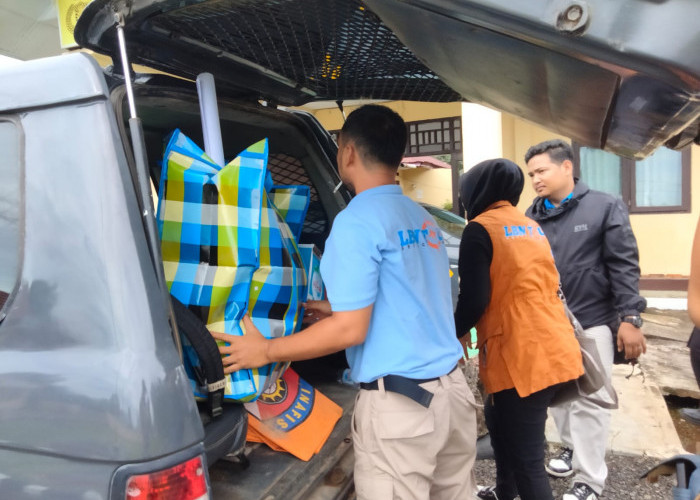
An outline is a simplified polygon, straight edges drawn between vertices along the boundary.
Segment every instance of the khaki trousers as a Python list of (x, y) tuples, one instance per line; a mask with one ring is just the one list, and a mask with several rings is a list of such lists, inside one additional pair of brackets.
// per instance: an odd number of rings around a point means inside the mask
[(424, 388), (434, 394), (430, 407), (426, 408), (405, 396), (384, 390), (383, 379), (378, 379), (379, 390), (360, 390), (356, 400), (352, 426), (355, 457), (354, 481), (358, 500), (460, 500), (473, 498), (475, 486), (472, 470), (476, 454), (476, 406), (474, 398), (461, 370), (457, 369), (437, 380), (420, 384)]

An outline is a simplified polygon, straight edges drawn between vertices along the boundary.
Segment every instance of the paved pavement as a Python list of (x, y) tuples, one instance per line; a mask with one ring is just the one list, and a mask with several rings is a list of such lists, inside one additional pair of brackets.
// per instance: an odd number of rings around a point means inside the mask
[[(630, 455), (644, 455), (656, 458), (665, 458), (685, 452), (673, 423), (664, 399), (658, 387), (648, 376), (643, 377), (637, 368), (631, 377), (627, 378), (631, 371), (628, 365), (616, 365), (613, 370), (613, 384), (619, 396), (619, 408), (612, 411), (611, 425), (607, 449), (611, 452)], [(555, 443), (561, 442), (553, 420), (548, 418), (546, 432), (547, 441)]]
[[(612, 410), (611, 425), (607, 447), (608, 452), (615, 454), (660, 459), (686, 453), (664, 399), (665, 394), (700, 399), (700, 392), (690, 365), (689, 353), (686, 345), (692, 325), (686, 313), (687, 301), (684, 292), (654, 292), (651, 296), (643, 293), (649, 302), (647, 312), (643, 314), (645, 321), (643, 329), (647, 338), (648, 350), (640, 362), (643, 372), (637, 366), (633, 372), (630, 365), (616, 365), (613, 369), (613, 385), (619, 395), (619, 409)], [(546, 425), (546, 437), (549, 443), (560, 444), (560, 439), (553, 421), (550, 417)], [(476, 387), (477, 369), (475, 364), (466, 373), (471, 387)], [(481, 425), (479, 435), (486, 433), (485, 425)], [(700, 448), (700, 436), (696, 447)]]

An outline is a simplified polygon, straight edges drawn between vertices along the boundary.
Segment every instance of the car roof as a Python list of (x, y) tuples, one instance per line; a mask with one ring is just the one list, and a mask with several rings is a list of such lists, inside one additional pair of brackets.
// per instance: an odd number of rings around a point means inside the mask
[(117, 53), (115, 21), (122, 18), (131, 61), (191, 79), (203, 71), (214, 73), (218, 88), (228, 93), (285, 105), (296, 105), (315, 100), (383, 99), (443, 102), (463, 99), (484, 104), (540, 124), (588, 146), (598, 147), (627, 156), (644, 157), (663, 144), (678, 148), (699, 137), (700, 117), (700, 2), (689, 0), (650, 2), (646, 0), (570, 0), (563, 2), (546, 0), (318, 0), (210, 0), (95, 0), (86, 7), (74, 31), (80, 45), (112, 56)]

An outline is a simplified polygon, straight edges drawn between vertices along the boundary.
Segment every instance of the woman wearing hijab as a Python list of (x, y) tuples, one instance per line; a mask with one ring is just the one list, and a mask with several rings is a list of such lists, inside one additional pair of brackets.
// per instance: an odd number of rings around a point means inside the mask
[(553, 500), (553, 495), (544, 467), (544, 432), (548, 406), (562, 383), (578, 378), (583, 372), (580, 349), (558, 294), (558, 275), (547, 239), (537, 223), (527, 218), (516, 207), (524, 185), (524, 174), (515, 163), (505, 159), (494, 159), (479, 163), (460, 177), (460, 199), (469, 221), (462, 235), (459, 259), (460, 291), (455, 317), (458, 336), (463, 337), (476, 325), (480, 375), (486, 391), (485, 414), (496, 461), (497, 486), (482, 489), (477, 496), (483, 499), (513, 500), (519, 493), (521, 500)]

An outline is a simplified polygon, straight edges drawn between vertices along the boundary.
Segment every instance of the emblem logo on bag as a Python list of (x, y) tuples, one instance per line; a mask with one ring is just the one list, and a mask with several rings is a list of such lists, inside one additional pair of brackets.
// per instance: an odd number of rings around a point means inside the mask
[(294, 374), (289, 384), (281, 377), (265, 392), (259, 397), (259, 402), (265, 404), (259, 404), (260, 419), (267, 424), (279, 430), (289, 431), (303, 422), (310, 414), (314, 404), (314, 388), (304, 380)]
[(284, 379), (280, 378), (275, 383), (270, 385), (266, 390), (266, 391), (261, 394), (260, 399), (266, 403), (273, 404), (277, 404), (283, 402), (286, 398), (288, 394), (288, 390), (287, 385)]

